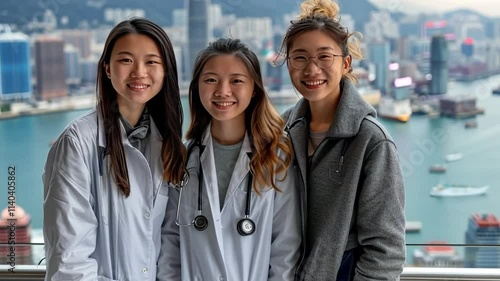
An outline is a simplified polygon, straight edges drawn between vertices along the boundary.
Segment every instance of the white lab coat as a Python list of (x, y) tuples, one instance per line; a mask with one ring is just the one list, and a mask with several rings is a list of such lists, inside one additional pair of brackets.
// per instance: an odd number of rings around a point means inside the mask
[[(103, 281), (118, 280), (123, 281), (156, 280), (156, 265), (160, 247), (160, 228), (165, 215), (168, 198), (168, 184), (163, 182), (163, 172), (161, 158), (161, 137), (151, 118), (150, 136), (151, 167), (142, 153), (129, 143), (123, 125), (121, 126), (122, 138), (130, 182), (130, 196), (126, 198), (116, 184), (108, 169), (109, 156), (105, 157), (102, 163), (103, 170), (102, 183), (100, 184), (97, 147), (105, 148), (104, 126), (102, 118), (99, 118), (99, 133), (97, 130), (97, 112), (94, 110), (69, 124), (49, 152), (43, 177), (44, 189), (44, 232), (46, 260), (46, 280), (93, 280)], [(99, 134), (99, 144), (95, 137)]]
[(183, 280), (188, 281), (205, 280), (255, 281), (270, 280), (292, 280), (299, 255), (299, 249), (301, 242), (298, 193), (293, 169), (289, 169), (286, 181), (276, 183), (283, 192), (278, 192), (268, 187), (264, 188), (258, 196), (252, 189), (250, 218), (254, 221), (256, 229), (251, 236), (241, 236), (237, 231), (237, 223), (245, 214), (247, 182), (250, 159), (246, 153), (251, 151), (248, 137), (245, 138), (231, 178), (222, 211), (220, 205), (211, 134), (208, 128), (202, 141), (203, 153), (199, 157), (199, 149), (195, 147), (188, 160), (189, 181), (183, 190), (179, 211), (179, 224), (191, 223), (197, 212), (198, 192), (198, 169), (203, 168), (202, 213), (208, 218), (208, 227), (203, 231), (195, 230), (193, 226), (177, 226), (175, 221), (179, 195), (179, 190), (172, 187), (162, 232), (162, 249), (158, 265), (158, 280)]

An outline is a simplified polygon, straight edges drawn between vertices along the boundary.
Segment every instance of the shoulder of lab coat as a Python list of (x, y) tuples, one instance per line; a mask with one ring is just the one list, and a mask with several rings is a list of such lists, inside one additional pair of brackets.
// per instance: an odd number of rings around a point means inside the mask
[(92, 156), (97, 154), (96, 150), (96, 110), (70, 123), (51, 148), (47, 159), (43, 176), (44, 190), (44, 222), (43, 226), (47, 261), (46, 280), (97, 280), (97, 264), (95, 260), (89, 257), (95, 251), (97, 219), (92, 209), (91, 203), (93, 199), (91, 194), (92, 170)]

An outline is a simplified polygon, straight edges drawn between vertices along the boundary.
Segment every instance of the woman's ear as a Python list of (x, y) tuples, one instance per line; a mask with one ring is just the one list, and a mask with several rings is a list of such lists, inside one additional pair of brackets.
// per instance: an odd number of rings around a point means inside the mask
[(343, 71), (342, 69), (343, 75), (344, 75), (350, 72), (351, 68), (352, 59), (351, 55), (347, 55), (343, 60)]
[(108, 64), (104, 64), (104, 66), (105, 72), (108, 78), (110, 78), (110, 68)]

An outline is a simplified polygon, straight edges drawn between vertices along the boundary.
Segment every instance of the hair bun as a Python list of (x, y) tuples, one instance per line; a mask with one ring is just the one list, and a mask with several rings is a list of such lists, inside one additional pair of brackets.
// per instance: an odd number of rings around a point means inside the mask
[(339, 7), (337, 3), (331, 0), (306, 0), (300, 5), (301, 9), (301, 14), (300, 12), (299, 19), (308, 17), (321, 15), (322, 16), (329, 17), (333, 19), (336, 19), (339, 13)]

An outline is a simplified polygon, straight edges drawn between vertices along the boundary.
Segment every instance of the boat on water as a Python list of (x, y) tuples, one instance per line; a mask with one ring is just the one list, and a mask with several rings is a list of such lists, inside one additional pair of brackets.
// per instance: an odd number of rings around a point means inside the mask
[(406, 122), (410, 120), (412, 113), (411, 105), (409, 99), (398, 100), (388, 97), (382, 97), (379, 104), (377, 112), (380, 117), (386, 118), (402, 122)]
[(447, 171), (447, 167), (445, 165), (441, 164), (435, 164), (431, 166), (430, 165), (429, 172), (432, 173), (445, 173)]
[(452, 154), (447, 154), (445, 157), (445, 159), (447, 162), (451, 162), (461, 160), (463, 158), (463, 154), (459, 153), (450, 153)]
[(431, 189), (430, 195), (437, 197), (458, 197), (469, 196), (480, 195), (485, 194), (489, 187), (488, 185), (480, 186), (465, 185), (457, 184), (438, 184)]
[(478, 125), (476, 121), (474, 120), (469, 121), (465, 122), (464, 127), (468, 129), (471, 128), (477, 128)]
[(422, 227), (422, 222), (418, 221), (406, 221), (405, 228), (405, 232), (410, 233), (420, 232), (420, 231)]

